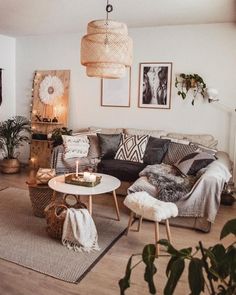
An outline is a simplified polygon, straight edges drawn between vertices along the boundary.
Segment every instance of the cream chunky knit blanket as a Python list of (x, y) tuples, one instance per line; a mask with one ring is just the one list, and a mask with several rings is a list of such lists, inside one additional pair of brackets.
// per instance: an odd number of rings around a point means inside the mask
[(99, 251), (100, 249), (98, 245), (98, 236), (95, 224), (92, 218), (87, 209), (80, 209), (68, 208), (67, 212), (63, 227), (62, 242), (63, 245), (67, 246), (68, 249), (72, 249), (75, 251), (84, 251), (89, 252), (95, 250)]

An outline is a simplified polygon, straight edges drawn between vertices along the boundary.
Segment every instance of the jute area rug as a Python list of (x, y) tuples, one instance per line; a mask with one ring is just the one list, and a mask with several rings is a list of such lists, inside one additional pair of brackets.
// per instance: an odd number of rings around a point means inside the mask
[(28, 191), (14, 188), (7, 188), (0, 192), (0, 258), (13, 262), (20, 265), (67, 282), (78, 283), (86, 274), (102, 257), (109, 249), (123, 234), (127, 225), (128, 216), (121, 213), (121, 221), (115, 220), (116, 215), (111, 206), (106, 206), (96, 205), (96, 198), (94, 201), (94, 213), (93, 217), (98, 230), (99, 244), (101, 251), (92, 253), (76, 252), (69, 250), (58, 241), (50, 238), (45, 231), (46, 223), (45, 219), (36, 217), (32, 213), (31, 204), (29, 198)]

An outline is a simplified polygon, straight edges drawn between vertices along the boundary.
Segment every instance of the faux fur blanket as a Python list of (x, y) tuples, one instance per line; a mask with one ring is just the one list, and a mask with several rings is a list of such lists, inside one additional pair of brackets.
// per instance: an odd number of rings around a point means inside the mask
[(99, 251), (100, 249), (98, 245), (98, 237), (96, 227), (92, 218), (87, 209), (77, 209), (71, 208), (66, 210), (67, 212), (63, 227), (62, 244), (68, 247), (68, 249), (72, 249), (75, 251), (84, 251), (89, 252), (93, 250)]
[(146, 176), (149, 182), (156, 187), (157, 191), (158, 199), (167, 202), (176, 202), (188, 193), (191, 189), (195, 182), (197, 178), (195, 177), (184, 177), (179, 173), (177, 169), (172, 166), (164, 164), (157, 164), (155, 165), (151, 165), (147, 166), (144, 170), (140, 172), (139, 176)]

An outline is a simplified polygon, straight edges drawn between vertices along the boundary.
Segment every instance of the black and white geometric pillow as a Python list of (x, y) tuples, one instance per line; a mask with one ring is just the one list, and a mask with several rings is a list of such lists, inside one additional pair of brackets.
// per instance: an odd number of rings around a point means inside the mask
[(194, 152), (196, 153), (192, 153), (185, 156), (174, 165), (179, 171), (185, 175), (195, 175), (200, 169), (204, 168), (217, 159), (212, 155), (205, 152)]
[(163, 162), (164, 164), (173, 165), (185, 156), (192, 153), (197, 151), (199, 149), (196, 145), (182, 144), (183, 143), (170, 142), (168, 149), (163, 160)]
[(143, 159), (149, 137), (148, 135), (143, 136), (135, 135), (130, 135), (122, 134), (122, 136), (119, 147), (117, 151), (114, 159), (125, 160), (127, 160), (135, 162), (143, 163)]

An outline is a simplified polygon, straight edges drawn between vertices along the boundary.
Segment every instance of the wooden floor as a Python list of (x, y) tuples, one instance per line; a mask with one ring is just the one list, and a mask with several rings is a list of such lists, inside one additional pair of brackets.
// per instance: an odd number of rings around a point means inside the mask
[[(129, 257), (132, 253), (140, 253), (146, 243), (152, 243), (154, 240), (154, 225), (150, 222), (144, 221), (141, 232), (137, 233), (131, 231), (128, 237), (123, 236), (97, 264), (78, 285), (67, 283), (0, 259), (0, 295), (27, 295), (31, 294), (42, 295), (60, 295), (64, 294), (69, 295), (90, 295), (94, 294), (99, 295), (106, 295), (119, 294), (118, 281), (124, 274), (126, 264)], [(228, 219), (235, 217), (236, 209), (235, 203), (233, 207), (221, 206), (215, 223), (212, 228), (211, 232), (207, 234), (199, 232), (193, 230), (171, 227), (173, 239), (173, 244), (177, 247), (195, 246), (201, 239), (205, 246), (209, 246), (217, 242), (221, 228)], [(143, 280), (143, 272), (144, 268), (141, 264), (135, 271), (131, 279), (132, 285), (131, 289), (126, 294), (148, 294), (147, 287)], [(4, 186), (17, 187), (27, 189), (25, 182), (27, 177), (26, 171), (20, 174), (14, 175), (6, 175), (0, 174), (0, 187)], [(163, 294), (162, 291), (166, 281), (165, 272), (167, 258), (161, 258), (157, 264), (158, 272), (155, 279), (158, 290), (158, 294)], [(189, 294), (186, 273), (180, 281), (175, 294), (180, 295)], [(107, 202), (107, 198), (101, 196), (93, 201)], [(165, 228), (161, 224), (161, 238), (165, 238)], [(125, 210), (122, 204), (123, 197), (119, 197), (120, 209)], [(230, 242), (226, 240), (225, 243)]]

